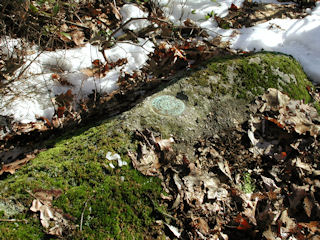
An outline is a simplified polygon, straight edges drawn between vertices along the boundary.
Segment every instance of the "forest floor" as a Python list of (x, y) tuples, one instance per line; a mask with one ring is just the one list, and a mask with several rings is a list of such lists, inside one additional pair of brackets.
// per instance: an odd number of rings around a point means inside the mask
[[(5, 239), (53, 237), (129, 239), (133, 233), (136, 238), (224, 239), (318, 239), (320, 226), (320, 181), (319, 116), (317, 112), (320, 96), (317, 87), (307, 82), (298, 98), (305, 101), (295, 100), (273, 88), (268, 91), (254, 93), (258, 96), (249, 106), (248, 119), (241, 124), (220, 130), (218, 134), (199, 136), (188, 148), (195, 155), (192, 159), (174, 146), (184, 139), (175, 136), (165, 136), (153, 129), (135, 130), (124, 128), (119, 120), (108, 120), (101, 124), (94, 121), (117, 115), (137, 104), (150, 95), (161, 85), (165, 85), (178, 74), (195, 69), (211, 58), (241, 55), (245, 57), (247, 52), (232, 50), (219, 36), (207, 41), (198, 39), (205, 38), (207, 33), (190, 21), (178, 27), (168, 21), (158, 7), (150, 2), (139, 2), (139, 7), (151, 13), (139, 20), (149, 20), (161, 27), (161, 31), (148, 26), (136, 31), (124, 28), (134, 20), (123, 21), (119, 9), (126, 3), (122, 1), (103, 3), (98, 1), (75, 4), (67, 1), (51, 2), (26, 1), (25, 7), (5, 0), (1, 5), (3, 14), (0, 20), (5, 23), (1, 35), (24, 39), (24, 44), (36, 44), (44, 51), (82, 47), (89, 39), (102, 49), (100, 60), (92, 58), (85, 74), (102, 78), (111, 71), (127, 64), (128, 60), (124, 57), (112, 61), (102, 54), (107, 49), (122, 41), (130, 41), (139, 45), (139, 38), (147, 38), (157, 43), (145, 66), (130, 73), (125, 72), (115, 81), (119, 88), (105, 93), (95, 91), (80, 100), (70, 91), (62, 92), (56, 95), (53, 110), (53, 117), (38, 116), (35, 122), (22, 123), (1, 115), (1, 179), (3, 187), (0, 203), (0, 229)], [(221, 28), (232, 28), (250, 27), (277, 17), (301, 18), (306, 17), (305, 8), (294, 5), (264, 5), (248, 2), (241, 8), (232, 5), (230, 14), (224, 17), (212, 16)], [(7, 92), (9, 84), (15, 81), (15, 71), (25, 63), (22, 55), (28, 55), (26, 48), (19, 49), (20, 55), (2, 53), (0, 74), (1, 92)], [(72, 87), (60, 70), (49, 75), (67, 89)], [(72, 127), (81, 129), (67, 135), (61, 133)], [(216, 120), (208, 115), (206, 119), (213, 125)], [(89, 129), (81, 130), (85, 125), (97, 125)], [(184, 101), (186, 96), (183, 92), (177, 98)]]

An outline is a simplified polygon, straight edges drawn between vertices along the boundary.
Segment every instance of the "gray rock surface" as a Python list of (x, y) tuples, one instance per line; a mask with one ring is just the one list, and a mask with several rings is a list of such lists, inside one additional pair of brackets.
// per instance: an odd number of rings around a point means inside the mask
[[(294, 98), (302, 98), (309, 102), (310, 98), (306, 89), (306, 85), (312, 85), (308, 80), (302, 69), (294, 59), (288, 56), (268, 53), (261, 53), (250, 56), (225, 59), (215, 59), (199, 70), (194, 72), (190, 75), (177, 80), (173, 80), (172, 83), (155, 94), (149, 97), (132, 109), (120, 115), (119, 117), (123, 123), (123, 126), (131, 131), (147, 128), (159, 133), (165, 138), (172, 136), (178, 140), (176, 146), (182, 151), (189, 155), (192, 154), (189, 149), (193, 144), (195, 140), (201, 137), (213, 136), (223, 129), (232, 128), (244, 122), (248, 119), (247, 105), (256, 95), (264, 93), (267, 88), (272, 87), (279, 89)], [(168, 95), (184, 103), (185, 108), (181, 114), (173, 115), (164, 115), (154, 110), (154, 102), (159, 97)]]

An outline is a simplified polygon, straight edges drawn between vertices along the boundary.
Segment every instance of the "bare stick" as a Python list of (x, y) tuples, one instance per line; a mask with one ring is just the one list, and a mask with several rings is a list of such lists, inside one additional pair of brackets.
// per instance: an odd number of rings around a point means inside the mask
[(26, 223), (29, 221), (25, 219), (0, 219), (0, 222), (22, 222)]
[(88, 200), (90, 199), (86, 200), (83, 210), (81, 214), (80, 229), (80, 233), (82, 231), (83, 221), (85, 209), (86, 209), (88, 201), (90, 201)]
[(118, 27), (117, 29), (113, 31), (109, 37), (110, 40), (111, 38), (112, 37), (119, 31), (123, 29), (123, 27), (132, 21), (137, 20), (149, 20), (149, 18), (145, 17), (139, 17), (137, 18), (131, 18), (129, 19)]

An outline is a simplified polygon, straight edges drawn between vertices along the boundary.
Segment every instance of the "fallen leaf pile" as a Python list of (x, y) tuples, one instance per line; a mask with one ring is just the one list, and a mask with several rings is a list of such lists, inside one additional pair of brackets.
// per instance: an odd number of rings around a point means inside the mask
[(182, 239), (314, 239), (318, 239), (320, 222), (320, 180), (320, 151), (318, 146), (319, 134), (319, 117), (311, 106), (300, 101), (292, 100), (286, 95), (274, 89), (269, 89), (267, 93), (257, 99), (250, 107), (252, 111), (250, 120), (241, 127), (234, 129), (227, 129), (218, 135), (199, 140), (195, 147), (194, 159), (189, 159), (182, 153), (175, 149), (173, 139), (161, 139), (149, 130), (141, 132), (137, 131), (136, 138), (140, 141), (137, 153), (129, 153), (135, 168), (146, 175), (160, 177), (164, 189), (167, 194), (162, 196), (170, 214), (171, 218), (163, 217), (162, 222), (169, 235)]
[(275, 89), (268, 89), (268, 92), (261, 97), (261, 99), (257, 99), (254, 105), (252, 105), (251, 109), (253, 113), (249, 122), (250, 128), (247, 132), (253, 146), (250, 150), (258, 155), (266, 155), (278, 158), (284, 158), (294, 150), (296, 150), (302, 153), (309, 151), (311, 147), (315, 147), (318, 143), (317, 137), (319, 136), (320, 130), (320, 117), (318, 114), (316, 109), (309, 105), (297, 100), (292, 100), (286, 95)]

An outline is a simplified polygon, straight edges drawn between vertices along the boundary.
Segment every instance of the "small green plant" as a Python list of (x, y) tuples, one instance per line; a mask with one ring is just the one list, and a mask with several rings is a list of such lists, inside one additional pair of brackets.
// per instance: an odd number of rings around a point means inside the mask
[(242, 187), (241, 187), (244, 193), (250, 193), (254, 192), (255, 188), (255, 186), (252, 180), (251, 176), (249, 172), (245, 172), (247, 173), (244, 173), (243, 178), (243, 182)]
[(212, 18), (216, 15), (215, 14), (213, 10), (211, 12), (206, 14), (205, 19), (208, 20), (211, 18)]

